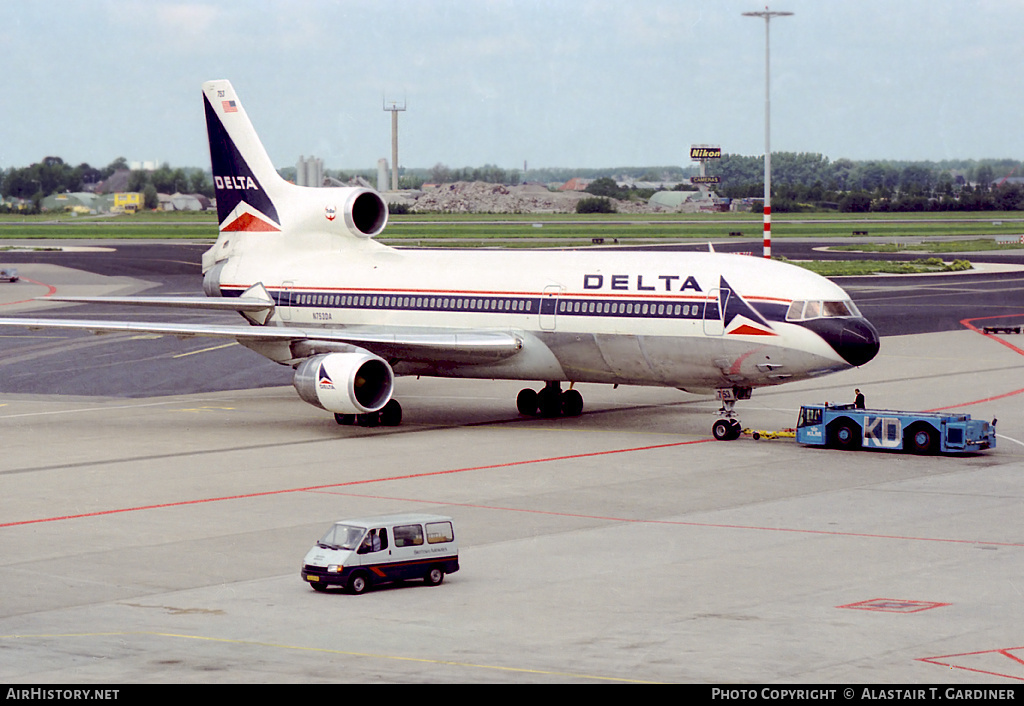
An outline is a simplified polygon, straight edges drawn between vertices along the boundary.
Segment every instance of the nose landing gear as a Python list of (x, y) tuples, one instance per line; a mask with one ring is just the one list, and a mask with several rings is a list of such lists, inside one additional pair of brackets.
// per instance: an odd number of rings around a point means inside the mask
[(735, 415), (734, 407), (737, 401), (750, 399), (752, 390), (748, 387), (720, 388), (715, 392), (722, 405), (719, 411), (720, 419), (713, 424), (712, 433), (715, 439), (721, 441), (729, 441), (737, 439), (742, 434), (742, 425)]

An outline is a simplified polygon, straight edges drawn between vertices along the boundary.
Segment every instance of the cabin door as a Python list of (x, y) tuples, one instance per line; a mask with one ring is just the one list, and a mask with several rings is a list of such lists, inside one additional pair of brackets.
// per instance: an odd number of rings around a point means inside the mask
[(539, 323), (541, 331), (552, 331), (556, 330), (557, 318), (557, 310), (562, 289), (561, 285), (548, 285), (544, 289), (540, 302)]
[(724, 336), (725, 324), (724, 317), (731, 291), (725, 288), (716, 288), (708, 291), (704, 304), (703, 321), (704, 333), (708, 336)]

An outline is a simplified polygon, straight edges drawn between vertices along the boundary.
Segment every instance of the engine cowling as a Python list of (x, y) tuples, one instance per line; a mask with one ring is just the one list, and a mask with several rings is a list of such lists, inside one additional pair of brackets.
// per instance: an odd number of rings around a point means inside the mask
[(310, 357), (297, 366), (292, 383), (301, 398), (308, 403), (330, 412), (345, 414), (360, 414), (380, 411), (392, 397), (394, 374), (389, 364), (383, 359), (364, 351), (322, 354)]

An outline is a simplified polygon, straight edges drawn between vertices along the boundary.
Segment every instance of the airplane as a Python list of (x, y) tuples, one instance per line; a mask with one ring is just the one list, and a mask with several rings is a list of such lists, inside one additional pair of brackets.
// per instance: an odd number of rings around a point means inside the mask
[(575, 383), (665, 386), (706, 395), (714, 391), (722, 405), (711, 431), (717, 440), (737, 439), (742, 428), (735, 412), (736, 401), (750, 398), (753, 388), (812, 378), (868, 363), (879, 351), (879, 336), (843, 289), (828, 279), (791, 264), (738, 254), (663, 251), (394, 249), (375, 240), (388, 223), (388, 207), (378, 192), (358, 187), (318, 188), (295, 186), (278, 175), (230, 81), (218, 80), (202, 84), (219, 224), (218, 238), (202, 258), (204, 297), (46, 297), (50, 301), (178, 307), (238, 312), (246, 322), (232, 325), (169, 324), (94, 320), (0, 319), (0, 325), (228, 338), (294, 371), (293, 384), (301, 400), (332, 413), (339, 424), (398, 425), (403, 411), (393, 394), (396, 375), (542, 381), (541, 389), (524, 388), (517, 396), (517, 410), (525, 416), (580, 416), (584, 400)]

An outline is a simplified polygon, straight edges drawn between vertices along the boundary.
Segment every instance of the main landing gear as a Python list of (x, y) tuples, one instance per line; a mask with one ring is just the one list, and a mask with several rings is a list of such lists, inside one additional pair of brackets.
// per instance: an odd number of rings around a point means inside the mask
[(390, 426), (398, 426), (402, 419), (402, 408), (396, 399), (391, 399), (380, 411), (361, 414), (350, 414), (334, 413), (334, 419), (340, 425), (357, 425), (365, 427)]
[(750, 399), (752, 390), (748, 387), (721, 388), (716, 391), (717, 397), (723, 403), (719, 411), (720, 419), (713, 424), (712, 432), (715, 439), (721, 441), (729, 441), (737, 439), (743, 430), (740, 422), (735, 416), (734, 408), (737, 401)]
[(523, 416), (539, 416), (549, 418), (564, 416), (579, 416), (583, 409), (583, 398), (579, 392), (571, 388), (563, 392), (559, 381), (546, 382), (544, 389), (537, 391), (527, 388), (520, 391), (517, 397), (517, 409)]

